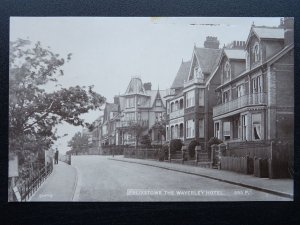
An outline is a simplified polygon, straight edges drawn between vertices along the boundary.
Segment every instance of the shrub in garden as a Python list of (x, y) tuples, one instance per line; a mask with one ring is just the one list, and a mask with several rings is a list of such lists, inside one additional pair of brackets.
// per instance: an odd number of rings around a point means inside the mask
[(216, 137), (212, 137), (208, 142), (209, 152), (208, 150), (209, 158), (211, 158), (211, 148), (209, 148), (213, 145), (218, 145), (224, 142)]
[(195, 155), (195, 147), (201, 144), (197, 141), (195, 140), (193, 140), (189, 143), (188, 148), (189, 155), (192, 159)]
[(208, 141), (208, 146), (210, 147), (215, 144), (218, 145), (224, 142), (216, 137), (213, 137), (209, 139), (211, 140)]
[(170, 149), (171, 153), (175, 153), (176, 151), (180, 151), (183, 145), (181, 139), (174, 139), (170, 141)]

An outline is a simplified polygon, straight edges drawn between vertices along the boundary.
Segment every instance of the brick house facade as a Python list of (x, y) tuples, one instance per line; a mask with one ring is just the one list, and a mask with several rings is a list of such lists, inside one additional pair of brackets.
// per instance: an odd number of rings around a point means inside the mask
[(214, 135), (225, 142), (238, 141), (262, 141), (280, 139), (293, 139), (294, 109), (294, 102), (293, 98), (294, 94), (294, 64), (293, 60), (294, 50), (294, 45), (290, 33), (292, 32), (290, 18), (285, 18), (285, 21), (278, 27), (262, 27), (252, 26), (243, 50), (240, 50), (240, 54), (244, 51), (244, 58), (240, 56), (238, 60), (233, 58), (227, 53), (232, 50), (224, 48), (218, 71), (215, 75), (221, 78), (220, 80), (221, 84), (215, 89), (218, 97), (218, 103), (213, 109), (214, 131)]

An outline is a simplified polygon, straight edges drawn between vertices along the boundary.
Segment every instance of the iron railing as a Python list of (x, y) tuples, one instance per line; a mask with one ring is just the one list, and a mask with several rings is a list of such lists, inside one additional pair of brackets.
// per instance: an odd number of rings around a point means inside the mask
[(251, 94), (242, 96), (238, 98), (228, 102), (218, 105), (213, 108), (213, 115), (214, 117), (226, 113), (239, 109), (243, 107), (255, 105), (265, 105), (267, 102), (267, 97), (266, 93), (253, 93)]
[(25, 180), (23, 184), (18, 187), (22, 202), (24, 201), (26, 202), (37, 190), (45, 180), (52, 172), (53, 171), (53, 167), (52, 163), (51, 163), (44, 167), (40, 170), (32, 175), (32, 176)]

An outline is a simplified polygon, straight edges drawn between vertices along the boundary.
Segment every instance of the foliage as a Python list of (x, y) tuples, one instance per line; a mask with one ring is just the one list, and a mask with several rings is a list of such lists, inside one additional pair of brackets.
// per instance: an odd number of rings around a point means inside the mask
[(199, 141), (193, 140), (189, 143), (188, 147), (189, 155), (190, 157), (194, 157), (195, 155), (195, 147), (199, 145), (201, 143), (197, 142)]
[(170, 149), (171, 153), (176, 153), (174, 152), (180, 151), (183, 145), (181, 139), (174, 139), (170, 141)]
[(214, 137), (210, 138), (210, 140), (208, 142), (208, 146), (210, 147), (215, 144), (217, 145), (222, 143), (224, 142), (216, 137)]
[(131, 134), (135, 136), (136, 140), (136, 146), (138, 146), (139, 140), (142, 135), (142, 134), (145, 129), (145, 127), (144, 127), (139, 123), (135, 121), (131, 121), (129, 125), (128, 130)]
[(88, 151), (89, 145), (88, 147), (89, 141), (89, 136), (86, 134), (82, 134), (81, 132), (77, 132), (68, 143), (68, 146), (71, 147), (71, 151), (76, 154)]
[(93, 87), (81, 87), (79, 86), (64, 88), (57, 84), (59, 77), (64, 75), (62, 66), (72, 58), (70, 53), (64, 58), (54, 53), (49, 48), (43, 48), (40, 41), (33, 45), (30, 41), (19, 39), (10, 43), (9, 62), (9, 152), (19, 155), (20, 180), (29, 175), (28, 172), (33, 170), (38, 161), (37, 157), (39, 153), (50, 148), (58, 138), (55, 128), (57, 124), (64, 122), (77, 126), (88, 126), (89, 124), (84, 122), (80, 115), (99, 108), (105, 102), (105, 98), (93, 91)]
[[(9, 82), (9, 150), (17, 152), (27, 148), (49, 149), (57, 138), (55, 126), (63, 121), (76, 126), (80, 126), (89, 125), (82, 120), (79, 115), (98, 108), (104, 103), (105, 98), (93, 91), (91, 86), (87, 88), (78, 86), (66, 88), (62, 88), (55, 84), (59, 76), (63, 76), (64, 72), (61, 68), (65, 63), (65, 59), (47, 49), (43, 48), (39, 42), (32, 47), (30, 41), (20, 39), (10, 43)], [(55, 90), (50, 92), (44, 89), (50, 84), (55, 85)], [(68, 54), (67, 61), (71, 60), (71, 54)]]
[(151, 142), (150, 135), (146, 134), (147, 135), (143, 135), (141, 138), (140, 144), (141, 142), (141, 144), (147, 146), (145, 147), (150, 147), (151, 146)]
[(166, 130), (166, 121), (164, 120), (160, 120), (162, 121), (156, 121), (152, 127), (151, 130), (158, 130), (159, 134), (163, 136), (165, 136)]

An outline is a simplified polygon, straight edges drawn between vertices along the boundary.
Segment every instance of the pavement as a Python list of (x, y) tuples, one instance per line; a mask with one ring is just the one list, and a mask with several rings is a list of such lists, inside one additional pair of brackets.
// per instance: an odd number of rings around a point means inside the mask
[[(207, 169), (171, 163), (146, 160), (131, 159), (127, 159), (122, 156), (114, 156), (84, 155), (72, 157), (72, 164), (76, 169), (78, 173), (78, 181), (74, 201), (141, 201), (145, 202), (150, 201), (293, 201), (287, 195), (284, 184), (288, 190), (292, 187), (290, 180), (283, 181), (281, 180), (274, 181), (267, 179), (262, 179), (230, 172), (211, 169)], [(271, 185), (280, 190), (279, 186), (283, 189), (280, 193), (268, 191), (262, 190), (263, 187), (269, 187)], [(259, 188), (253, 188), (254, 182), (258, 187), (258, 182), (262, 183)], [(245, 186), (245, 179), (252, 180), (247, 182), (251, 188)]]
[(59, 163), (54, 165), (52, 173), (50, 175), (44, 182), (33, 196), (28, 201), (35, 202), (44, 202), (55, 201), (57, 202), (72, 201), (73, 199), (77, 183), (77, 173), (75, 168), (63, 162), (59, 161)]
[(160, 168), (199, 176), (223, 182), (236, 185), (247, 188), (288, 198), (293, 201), (294, 183), (292, 179), (278, 179), (260, 178), (249, 175), (240, 174), (235, 172), (214, 169), (208, 168), (204, 168), (176, 163), (162, 162), (151, 160), (124, 158), (124, 156), (117, 156), (108, 158), (111, 160), (116, 160), (129, 163), (133, 163)]

